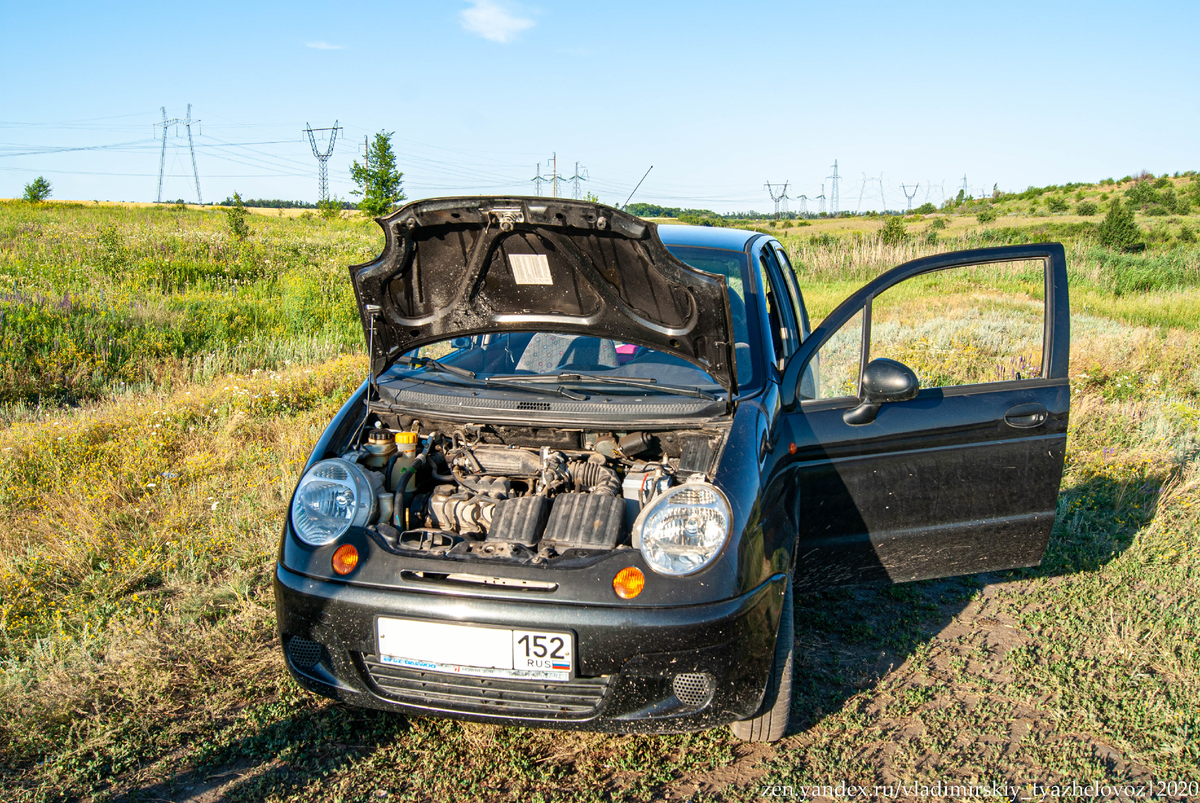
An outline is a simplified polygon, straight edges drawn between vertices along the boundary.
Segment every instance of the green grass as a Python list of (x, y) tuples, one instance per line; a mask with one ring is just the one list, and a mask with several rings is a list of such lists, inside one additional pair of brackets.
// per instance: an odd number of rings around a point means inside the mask
[[(369, 225), (254, 217), (248, 247), (228, 242), (222, 217), (205, 212), (9, 206), (0, 209), (6, 338), (29, 338), (42, 314), (56, 325), (27, 353), (67, 372), (51, 394), (55, 374), (35, 365), (13, 365), (0, 434), (0, 799), (7, 801), (215, 799), (242, 800), (753, 800), (764, 783), (803, 784), (1002, 781), (1008, 783), (1200, 781), (1200, 349), (1191, 252), (1175, 244), (1118, 259), (1083, 238), (1068, 242), (1072, 284), (1072, 416), (1067, 465), (1050, 549), (1038, 569), (883, 587), (833, 591), (797, 599), (798, 650), (793, 731), (779, 745), (751, 748), (724, 732), (662, 737), (581, 734), (404, 717), (348, 708), (300, 690), (286, 675), (276, 638), (270, 578), (286, 500), (311, 444), (365, 370), (345, 264), (370, 256), (379, 241)], [(910, 256), (951, 247), (955, 241), (881, 249), (846, 237), (817, 247), (789, 242), (816, 320), (865, 278)], [(68, 381), (98, 334), (128, 330), (162, 348), (149, 357), (137, 340), (82, 379)], [(1106, 277), (1160, 270), (1149, 289), (1118, 292)], [(243, 301), (253, 313), (241, 329), (213, 324)], [(103, 263), (105, 237), (123, 243), (121, 267)], [(304, 332), (276, 308), (307, 310), (315, 315)], [(83, 402), (74, 406), (19, 406), (37, 398)], [(922, 307), (916, 285), (902, 296), (902, 309)], [(241, 248), (261, 250), (261, 268), (253, 268)], [(314, 330), (329, 348), (304, 348)]]
[(229, 235), (223, 213), (207, 211), (174, 211), (165, 207), (138, 208), (43, 205), (0, 203), (0, 403), (78, 402), (133, 387), (167, 387), (177, 381), (328, 358), (360, 348), (361, 330), (345, 266), (375, 256), (383, 240), (373, 221), (252, 217), (252, 236), (244, 242)]

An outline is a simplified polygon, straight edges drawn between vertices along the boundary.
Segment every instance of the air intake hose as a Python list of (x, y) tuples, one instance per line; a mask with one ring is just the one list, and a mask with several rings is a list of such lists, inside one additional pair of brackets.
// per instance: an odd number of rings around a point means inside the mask
[(576, 490), (616, 496), (620, 493), (621, 485), (616, 472), (603, 464), (591, 462), (572, 462), (569, 467), (569, 473)]

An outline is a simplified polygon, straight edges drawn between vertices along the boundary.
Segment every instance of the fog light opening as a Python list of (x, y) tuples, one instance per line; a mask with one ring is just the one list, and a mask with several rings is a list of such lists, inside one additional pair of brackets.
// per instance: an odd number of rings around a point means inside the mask
[(622, 599), (631, 599), (639, 595), (645, 586), (645, 578), (642, 572), (636, 567), (626, 567), (618, 572), (613, 581), (614, 592)]
[(706, 673), (700, 672), (698, 673), (682, 673), (675, 676), (672, 682), (672, 690), (675, 696), (680, 702), (689, 707), (698, 708), (708, 703), (714, 690), (711, 676)]
[(352, 544), (344, 544), (337, 548), (332, 557), (332, 568), (334, 572), (340, 575), (347, 575), (355, 569), (358, 563), (359, 558), (357, 550)]

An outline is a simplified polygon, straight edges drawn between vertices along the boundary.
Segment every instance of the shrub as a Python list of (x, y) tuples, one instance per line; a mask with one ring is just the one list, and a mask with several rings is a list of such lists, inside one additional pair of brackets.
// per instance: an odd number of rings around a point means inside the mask
[(1187, 224), (1182, 224), (1180, 230), (1179, 238), (1182, 243), (1195, 243), (1197, 238), (1195, 234)]
[(1068, 204), (1066, 200), (1059, 196), (1051, 196), (1046, 203), (1047, 208), (1050, 212), (1057, 213), (1067, 212)]
[(905, 226), (901, 217), (897, 215), (893, 215), (888, 217), (880, 234), (880, 239), (883, 244), (890, 245), (894, 245), (901, 244), (907, 241), (908, 235)]
[(1135, 222), (1132, 208), (1118, 197), (1114, 196), (1104, 220), (1101, 224), (1098, 231), (1100, 243), (1112, 249), (1126, 252), (1144, 249), (1141, 231)]
[(45, 200), (51, 195), (52, 189), (51, 183), (39, 175), (34, 181), (25, 185), (23, 199), (32, 203), (37, 203)]
[(991, 207), (984, 207), (977, 212), (976, 217), (979, 223), (988, 223), (997, 220), (997, 213), (995, 209)]
[(233, 205), (226, 210), (228, 228), (232, 236), (243, 241), (250, 233), (250, 229), (246, 220), (248, 214), (239, 195), (236, 191), (233, 195)]
[(923, 215), (928, 214), (932, 214), (937, 211), (936, 207), (930, 202), (926, 202), (914, 210), (914, 213)]
[(1126, 191), (1125, 195), (1132, 204), (1136, 206), (1142, 207), (1161, 202), (1161, 195), (1149, 181), (1139, 181), (1132, 187)]
[(339, 217), (342, 210), (342, 202), (336, 195), (328, 199), (317, 202), (317, 208), (321, 217), (326, 220), (331, 220)]
[(1153, 185), (1155, 189), (1162, 189), (1167, 187), (1171, 185), (1170, 179), (1165, 175), (1156, 180)]
[(1097, 214), (1099, 210), (1098, 204), (1092, 201), (1082, 201), (1077, 204), (1076, 209), (1077, 214), (1084, 216), (1093, 216)]

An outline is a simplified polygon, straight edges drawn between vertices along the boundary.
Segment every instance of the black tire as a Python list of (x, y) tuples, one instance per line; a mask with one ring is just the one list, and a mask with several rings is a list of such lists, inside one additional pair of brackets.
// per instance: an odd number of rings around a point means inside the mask
[(730, 726), (734, 736), (744, 741), (773, 742), (782, 738), (786, 732), (790, 716), (795, 642), (794, 637), (794, 605), (791, 579), (789, 576), (784, 597), (772, 668), (760, 714), (752, 719), (734, 722)]

